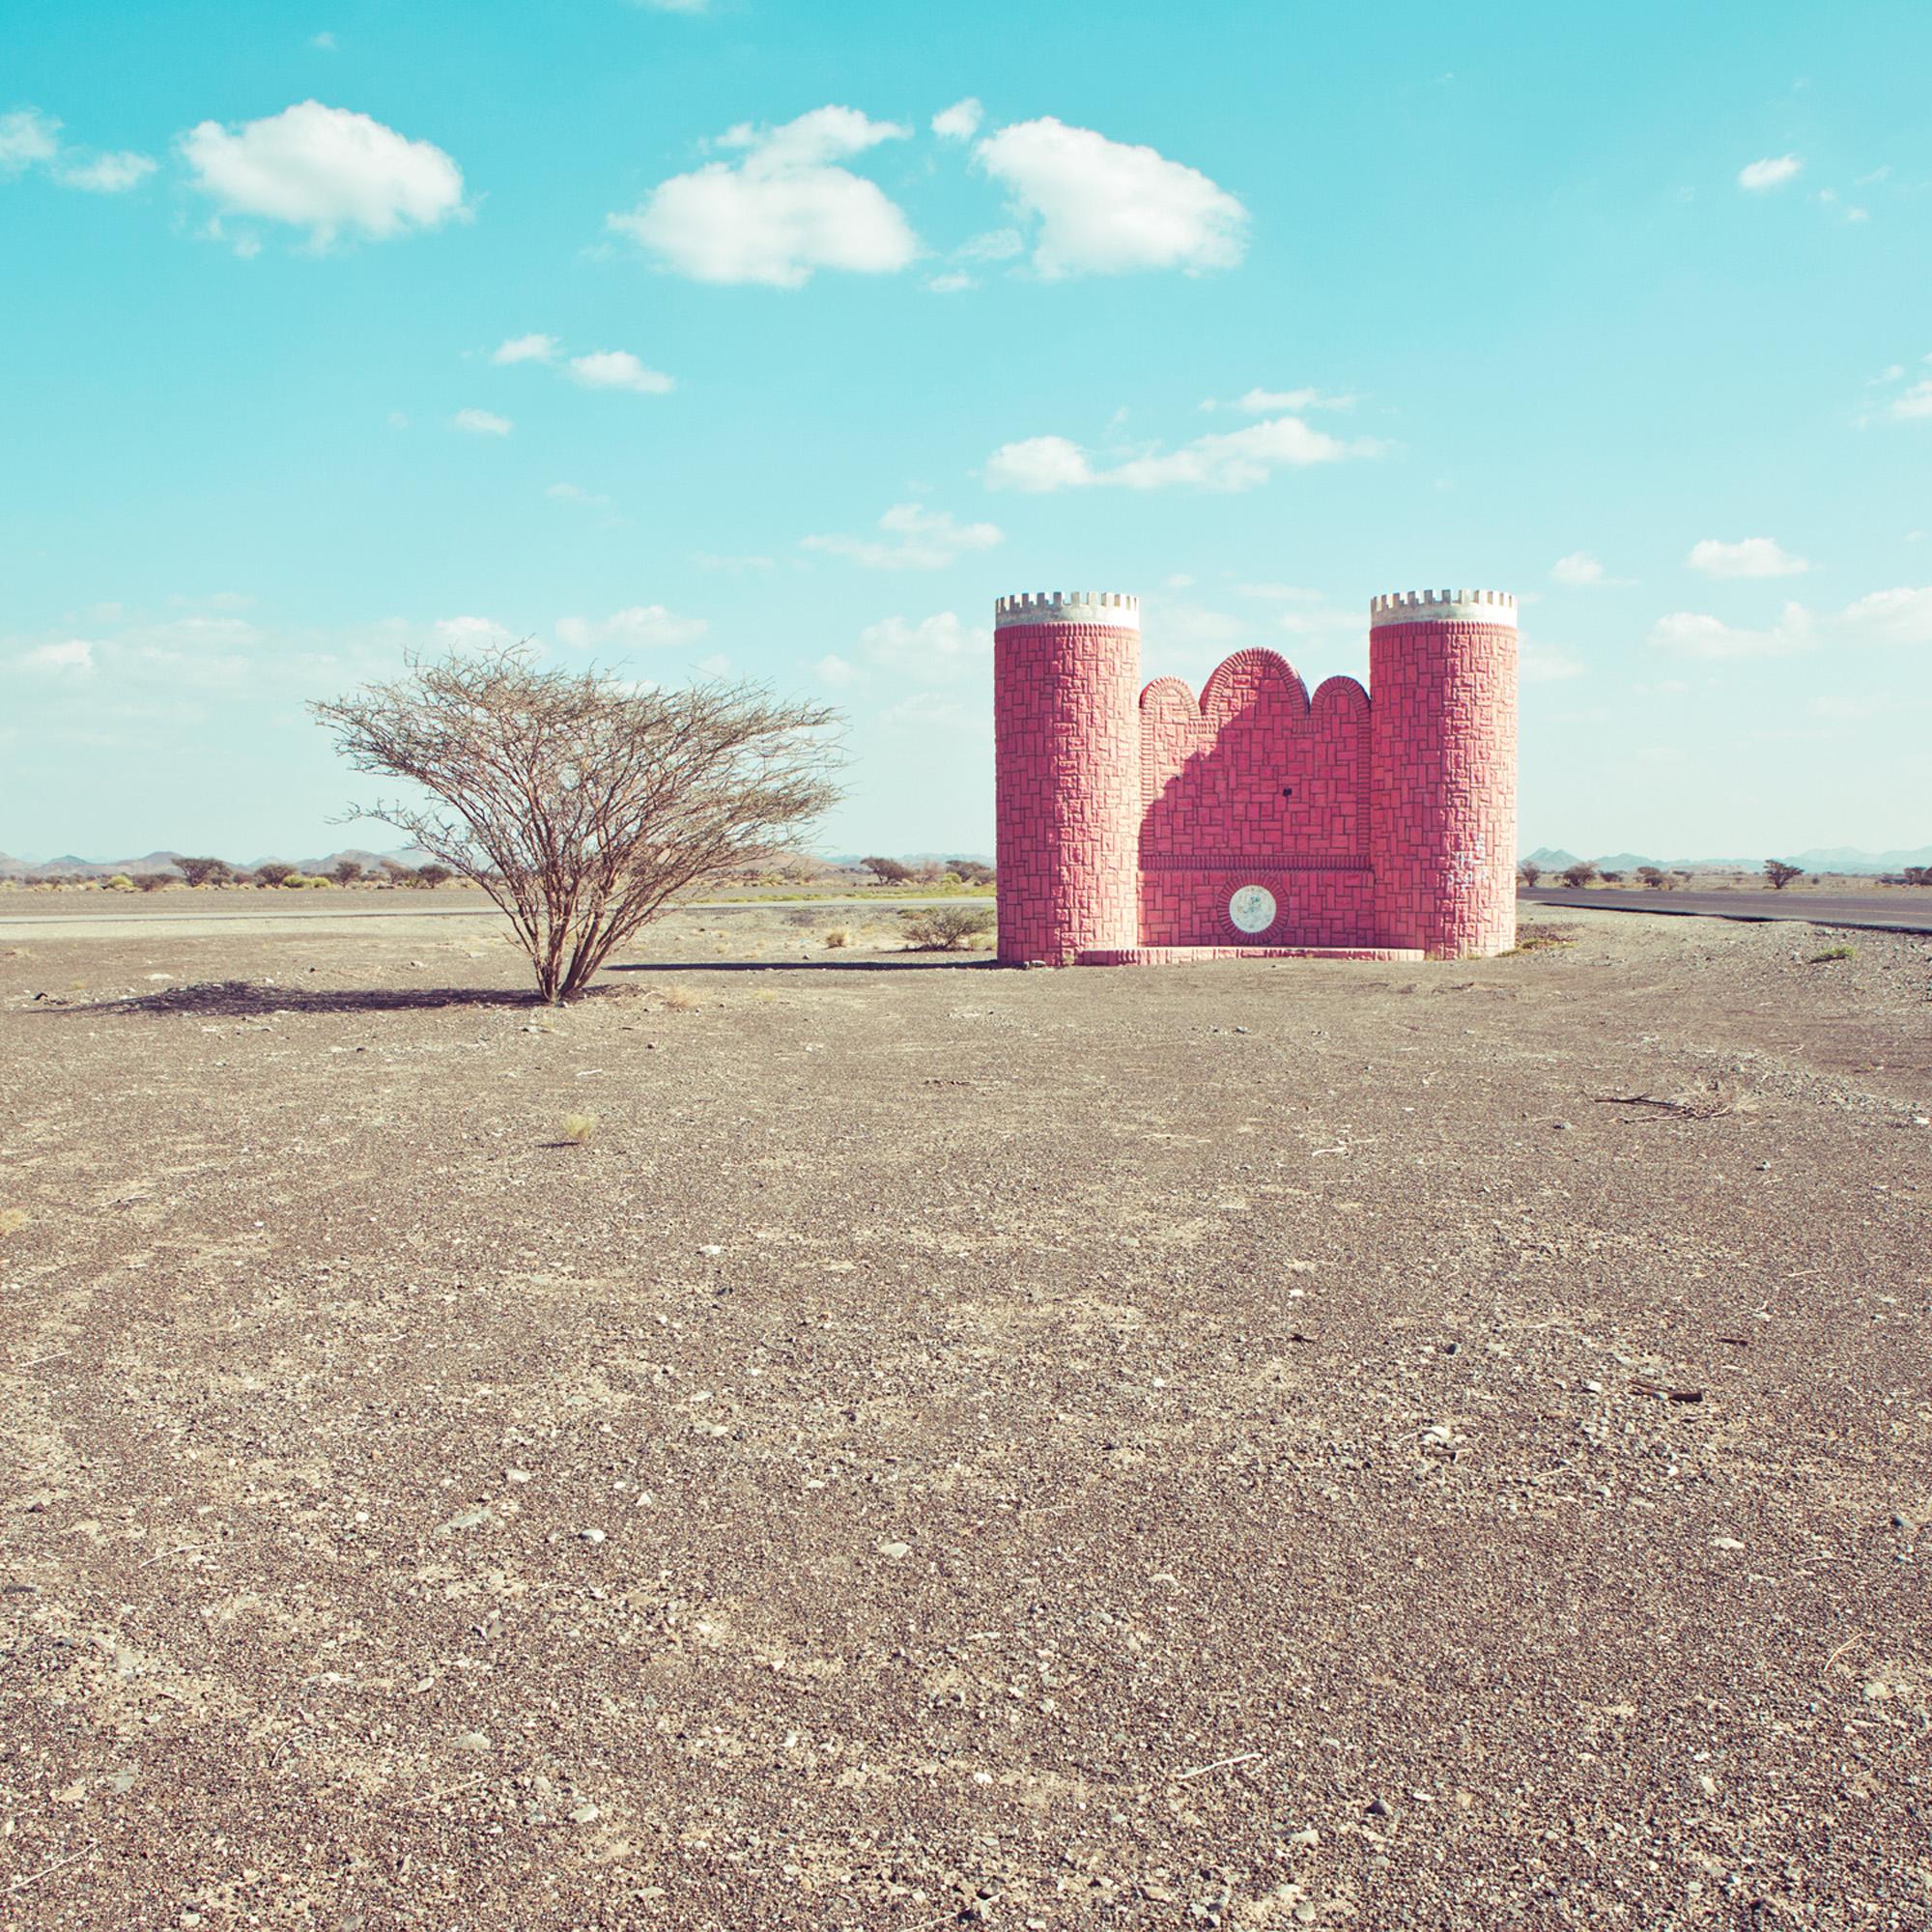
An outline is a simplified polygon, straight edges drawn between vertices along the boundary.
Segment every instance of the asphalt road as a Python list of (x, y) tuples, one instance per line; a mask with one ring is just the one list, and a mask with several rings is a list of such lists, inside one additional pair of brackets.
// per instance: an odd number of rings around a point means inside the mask
[(1583, 890), (1542, 887), (1519, 890), (1519, 902), (1549, 906), (1571, 906), (1677, 916), (1701, 916), (1751, 921), (1788, 921), (1905, 932), (1932, 932), (1932, 892), (1898, 887), (1853, 894), (1776, 892), (1764, 888), (1730, 891), (1647, 891)]

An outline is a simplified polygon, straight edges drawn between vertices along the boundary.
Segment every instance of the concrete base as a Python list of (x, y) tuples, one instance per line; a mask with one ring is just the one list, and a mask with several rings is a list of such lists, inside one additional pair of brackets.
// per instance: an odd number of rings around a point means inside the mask
[(1303, 958), (1365, 962), (1421, 962), (1428, 956), (1419, 949), (1351, 947), (1338, 948), (1215, 945), (1211, 946), (1143, 946), (1121, 949), (1099, 949), (1082, 952), (1075, 955), (1076, 966), (1147, 966), (1180, 965), (1229, 960)]

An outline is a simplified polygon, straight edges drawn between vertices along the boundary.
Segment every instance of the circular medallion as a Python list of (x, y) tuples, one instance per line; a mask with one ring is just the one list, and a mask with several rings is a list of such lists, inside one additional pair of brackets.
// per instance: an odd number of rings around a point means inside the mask
[(1258, 935), (1267, 930), (1275, 922), (1278, 908), (1275, 897), (1266, 888), (1257, 885), (1247, 885), (1236, 890), (1229, 903), (1229, 917), (1236, 929), (1244, 935)]

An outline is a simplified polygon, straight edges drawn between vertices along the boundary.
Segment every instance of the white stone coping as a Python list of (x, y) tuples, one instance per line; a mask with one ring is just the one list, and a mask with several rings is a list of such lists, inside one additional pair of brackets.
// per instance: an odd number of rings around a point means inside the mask
[(1086, 624), (1139, 631), (1138, 597), (1123, 593), (1092, 591), (1041, 592), (1007, 596), (996, 600), (996, 628), (1003, 629), (1029, 625)]
[(1373, 598), (1371, 605), (1371, 628), (1415, 622), (1478, 622), (1513, 629), (1517, 628), (1517, 600), (1513, 594), (1494, 590), (1447, 589), (1390, 593)]

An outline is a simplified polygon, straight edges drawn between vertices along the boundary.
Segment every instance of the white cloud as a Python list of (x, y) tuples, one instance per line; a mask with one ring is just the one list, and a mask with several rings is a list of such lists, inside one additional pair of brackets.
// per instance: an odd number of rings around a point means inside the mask
[(867, 661), (883, 668), (928, 682), (943, 682), (958, 676), (991, 658), (992, 628), (969, 626), (949, 610), (912, 624), (895, 615), (866, 627), (860, 634), (860, 646)]
[(645, 648), (690, 644), (704, 636), (709, 627), (705, 619), (678, 615), (661, 605), (628, 607), (598, 620), (573, 616), (559, 618), (554, 628), (559, 641), (579, 649), (611, 644), (622, 648)]
[(635, 355), (625, 351), (601, 351), (573, 357), (567, 365), (571, 378), (582, 386), (604, 389), (618, 389), (639, 394), (658, 395), (668, 393), (675, 385), (670, 376), (645, 366)]
[(1761, 192), (1780, 186), (1795, 178), (1802, 171), (1803, 161), (1797, 155), (1787, 154), (1780, 156), (1760, 158), (1745, 166), (1737, 177), (1739, 185), (1747, 191)]
[(34, 165), (51, 163), (58, 155), (60, 121), (36, 109), (26, 108), (0, 115), (0, 174), (17, 174)]
[(1298, 468), (1378, 453), (1373, 442), (1345, 443), (1290, 415), (1222, 434), (1203, 436), (1171, 452), (1146, 454), (1118, 461), (1109, 468), (1096, 468), (1089, 453), (1064, 437), (1041, 437), (1001, 446), (989, 459), (985, 473), (986, 486), (1037, 493), (1094, 485), (1113, 485), (1140, 490), (1185, 486), (1235, 493), (1259, 486), (1279, 468)]
[(945, 140), (969, 140), (978, 130), (983, 118), (983, 109), (978, 98), (966, 97), (934, 116), (930, 124), (932, 132)]
[(1768, 630), (1748, 630), (1728, 625), (1713, 615), (1678, 611), (1658, 620), (1648, 639), (1651, 646), (1699, 660), (1728, 660), (1793, 656), (1812, 648), (1817, 639), (1812, 613), (1794, 604), (1787, 605), (1776, 625)]
[(944, 295), (962, 292), (975, 288), (977, 284), (973, 277), (961, 271), (948, 271), (929, 278), (925, 286), (932, 292)]
[(436, 641), (445, 648), (464, 650), (510, 643), (514, 635), (505, 627), (494, 619), (471, 614), (465, 614), (437, 620), (431, 628)]
[(333, 52), (337, 50), (337, 42), (333, 31), (324, 30), (312, 35), (307, 43), (311, 49), (324, 52)]
[(952, 252), (954, 259), (972, 262), (986, 262), (1009, 260), (1025, 252), (1025, 238), (1017, 231), (1009, 227), (984, 232), (971, 238)]
[(35, 108), (23, 108), (0, 116), (0, 179), (20, 174), (31, 167), (43, 167), (59, 185), (103, 195), (128, 191), (156, 171), (156, 162), (143, 154), (128, 151), (89, 155), (85, 150), (66, 146), (60, 139), (61, 121)]
[(1086, 453), (1068, 439), (1057, 436), (1040, 436), (1002, 445), (989, 459), (984, 475), (987, 488), (1040, 493), (1090, 484), (1095, 480)]
[(587, 491), (578, 485), (560, 480), (546, 487), (544, 495), (551, 499), (573, 502), (595, 508), (610, 508), (611, 501), (609, 496)]
[(1897, 420), (1917, 420), (1932, 418), (1932, 378), (1915, 384), (1893, 399), (1889, 406), (1889, 413)]
[(946, 511), (930, 511), (913, 502), (892, 506), (879, 520), (878, 526), (890, 541), (836, 534), (809, 536), (802, 540), (802, 548), (849, 558), (870, 569), (935, 569), (947, 566), (964, 553), (986, 550), (1002, 542), (1002, 531), (991, 523), (961, 524)]
[(1197, 170), (1166, 158), (1151, 148), (1115, 142), (1098, 133), (1048, 117), (1005, 128), (977, 144), (975, 161), (1009, 190), (1020, 213), (1038, 222), (1033, 256), (1034, 269), (1044, 277), (1167, 269), (1195, 272), (1236, 266), (1244, 252), (1248, 216), (1241, 203)]
[(633, 4), (654, 11), (690, 15), (700, 14), (708, 11), (709, 0), (633, 0)]
[(501, 437), (509, 435), (514, 426), (511, 420), (498, 414), (479, 409), (463, 409), (451, 418), (452, 427), (465, 433)]
[(95, 668), (93, 646), (88, 640), (71, 639), (62, 642), (43, 644), (26, 651), (19, 659), (20, 664), (29, 669), (58, 672), (91, 673)]
[(835, 688), (846, 688), (855, 683), (862, 675), (857, 667), (837, 654), (828, 654), (815, 662), (810, 668), (815, 675), (823, 682)]
[(1885, 645), (1932, 646), (1932, 586), (1912, 588), (1903, 587), (1871, 593), (1850, 604), (1836, 620), (1850, 642)]
[(310, 99), (267, 118), (232, 128), (205, 121), (181, 137), (179, 147), (197, 185), (229, 213), (270, 219), (308, 229), (313, 245), (325, 248), (346, 230), (379, 240), (437, 225), (463, 211), (463, 177), (454, 159), (428, 141), (410, 139), (367, 116)]
[(863, 273), (892, 272), (904, 267), (918, 254), (918, 242), (903, 213), (876, 185), (837, 164), (888, 140), (907, 137), (909, 128), (871, 121), (855, 109), (826, 105), (775, 129), (732, 128), (720, 144), (748, 151), (738, 164), (718, 161), (661, 183), (635, 211), (609, 215), (609, 226), (630, 237), (675, 272), (705, 282), (800, 287), (820, 268)]
[(558, 346), (557, 337), (543, 333), (530, 333), (504, 340), (489, 357), (493, 365), (509, 365), (529, 361), (548, 363), (554, 361)]
[(1580, 551), (1567, 554), (1550, 567), (1549, 577), (1557, 583), (1572, 587), (1597, 587), (1620, 581), (1608, 578), (1601, 561), (1592, 554)]
[(1303, 388), (1291, 391), (1272, 391), (1254, 386), (1240, 397), (1236, 407), (1250, 414), (1265, 414), (1313, 409), (1347, 409), (1352, 407), (1356, 399), (1350, 395), (1327, 396), (1314, 388)]
[(91, 192), (112, 194), (131, 189), (156, 171), (156, 163), (150, 157), (139, 153), (125, 151), (99, 155), (86, 161), (61, 165), (57, 178), (63, 185)]
[(1785, 552), (1775, 540), (1756, 536), (1730, 543), (1708, 538), (1695, 544), (1686, 558), (1688, 566), (1711, 577), (1725, 579), (1763, 579), (1802, 574), (1811, 568), (1807, 560)]
[(1583, 662), (1571, 653), (1556, 647), (1543, 644), (1526, 636), (1519, 639), (1519, 673), (1525, 683), (1539, 683), (1560, 681), (1583, 675), (1587, 668)]

